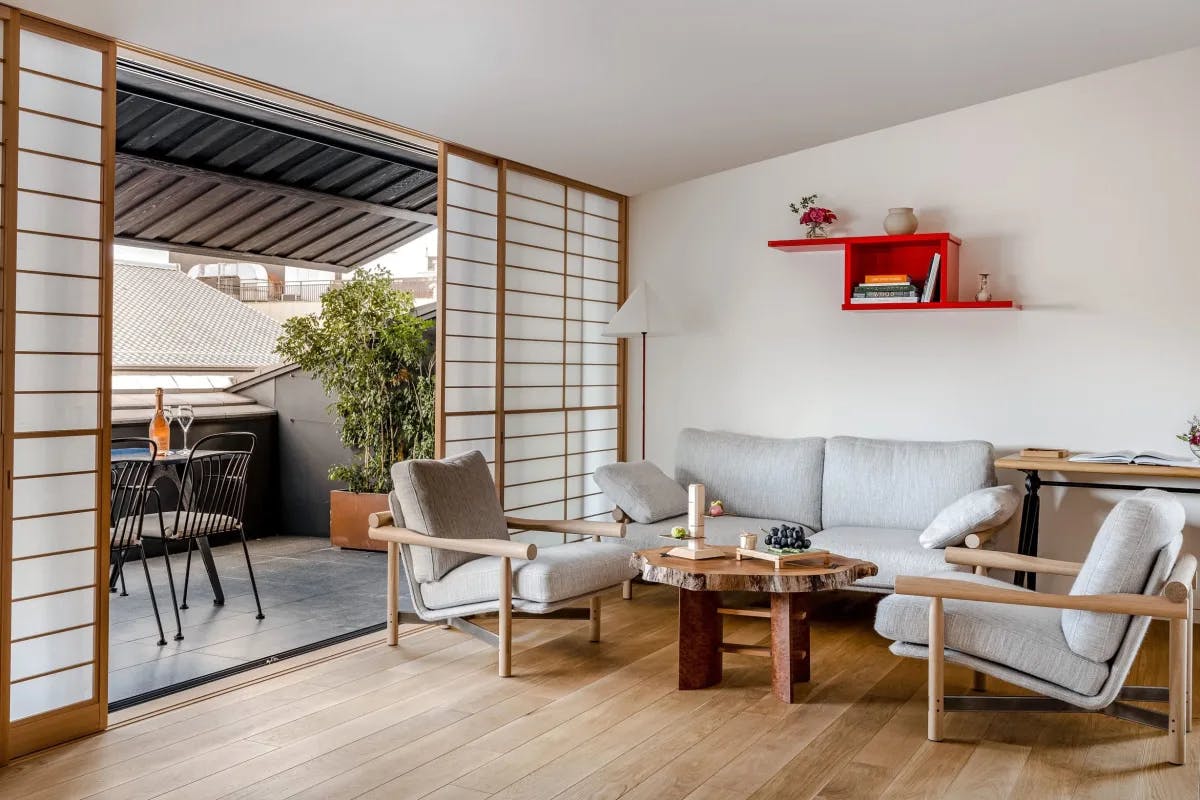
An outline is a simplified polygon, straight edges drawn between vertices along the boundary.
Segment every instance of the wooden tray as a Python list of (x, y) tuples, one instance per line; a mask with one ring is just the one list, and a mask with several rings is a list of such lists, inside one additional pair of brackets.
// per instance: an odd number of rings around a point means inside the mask
[(822, 549), (812, 548), (801, 553), (783, 554), (777, 554), (756, 550), (747, 549), (738, 547), (736, 551), (736, 559), (741, 560), (745, 558), (754, 558), (773, 562), (775, 569), (779, 569), (784, 565), (795, 562), (806, 561), (811, 561), (814, 557), (818, 558), (827, 566), (831, 565), (830, 551)]

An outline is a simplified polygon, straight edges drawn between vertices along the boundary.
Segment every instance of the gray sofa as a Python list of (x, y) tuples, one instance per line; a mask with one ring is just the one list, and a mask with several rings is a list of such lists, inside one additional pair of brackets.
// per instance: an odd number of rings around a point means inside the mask
[[(759, 532), (781, 522), (798, 523), (815, 530), (814, 545), (844, 555), (873, 561), (879, 568), (877, 575), (860, 580), (854, 588), (877, 592), (892, 592), (896, 575), (923, 575), (967, 569), (945, 563), (943, 548), (924, 548), (917, 538), (943, 509), (969, 493), (995, 485), (992, 444), (982, 441), (928, 442), (880, 440), (851, 437), (780, 439), (684, 428), (677, 440), (674, 481), (683, 488), (692, 483), (704, 483), (708, 500), (723, 500), (726, 515), (706, 519), (706, 536), (711, 544), (734, 545), (741, 530)], [(625, 544), (635, 549), (664, 546), (662, 535), (678, 525), (687, 525), (685, 512), (649, 523), (627, 522)], [(614, 464), (596, 472), (601, 489), (612, 485), (611, 478), (626, 465)], [(618, 518), (629, 518), (610, 492)]]

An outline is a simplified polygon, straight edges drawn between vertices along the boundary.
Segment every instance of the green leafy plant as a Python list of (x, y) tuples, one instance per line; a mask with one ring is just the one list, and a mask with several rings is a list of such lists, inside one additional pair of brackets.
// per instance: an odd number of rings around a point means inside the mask
[(335, 400), (328, 409), (338, 417), (341, 443), (358, 454), (354, 463), (334, 465), (329, 472), (329, 479), (346, 483), (349, 491), (362, 493), (390, 491), (390, 465), (406, 458), (428, 458), (433, 456), (434, 395), (433, 348), (429, 335), (430, 323), (413, 316), (413, 295), (393, 289), (391, 276), (383, 268), (358, 270), (354, 278), (322, 295), (320, 313), (286, 320), (275, 352), (312, 374)]

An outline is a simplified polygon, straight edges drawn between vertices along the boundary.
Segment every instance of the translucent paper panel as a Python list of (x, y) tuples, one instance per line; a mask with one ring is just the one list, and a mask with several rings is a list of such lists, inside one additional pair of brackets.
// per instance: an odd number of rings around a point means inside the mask
[(527, 436), (507, 439), (506, 448), (506, 458), (511, 461), (565, 455), (565, 439), (563, 434), (547, 434), (538, 436)]
[(22, 477), (94, 470), (96, 466), (97, 446), (97, 437), (93, 435), (16, 439), (13, 444), (14, 450), (13, 473), (16, 478)]
[(96, 511), (77, 512), (79, 513), (20, 519), (13, 522), (13, 558), (20, 558), (91, 547), (95, 545)]
[(465, 388), (445, 387), (444, 392), (444, 407), (446, 412), (476, 412), (487, 411), (495, 407), (495, 388)]
[(102, 265), (101, 261), (100, 242), (21, 232), (17, 234), (17, 268), (22, 271), (60, 273), (93, 277), (99, 277)]
[(558, 408), (563, 405), (563, 389), (555, 387), (517, 387), (505, 386), (504, 395), (505, 408), (514, 410), (525, 409), (539, 409)]
[(10, 709), (10, 721), (16, 721), (48, 711), (91, 699), (93, 695), (93, 666), (87, 665), (18, 683), (11, 686)]
[(65, 236), (83, 237), (95, 239), (99, 237), (101, 218), (99, 205), (93, 202), (39, 194), (26, 191), (18, 191), (17, 221), (19, 229)]
[(559, 205), (547, 203), (515, 195), (509, 194), (506, 200), (506, 212), (509, 217), (542, 224), (561, 229), (565, 220), (563, 208)]
[(515, 170), (509, 170), (506, 174), (506, 186), (507, 192), (562, 206), (565, 200), (565, 187), (561, 184), (540, 178)]
[(82, 199), (99, 200), (101, 191), (101, 169), (98, 165), (86, 164), (53, 156), (27, 152), (18, 152), (18, 184), (20, 188), (66, 195)]
[(560, 411), (549, 412), (506, 415), (505, 423), (506, 433), (510, 438), (517, 437), (560, 433), (564, 431), (565, 421), (564, 413)]
[(17, 518), (96, 508), (96, 476), (94, 472), (88, 473), (17, 479), (13, 481), (12, 502), (13, 517)]
[(494, 386), (496, 367), (494, 363), (448, 362), (445, 366), (444, 382), (447, 387), (467, 387)]
[(522, 461), (507, 461), (505, 467), (506, 484), (510, 486), (565, 477), (565, 462), (563, 457), (553, 457)]
[(11, 633), (13, 640), (34, 636), (61, 629), (94, 622), (94, 613), (95, 607), (93, 590), (87, 589), (19, 601), (12, 605), (12, 626)]
[(16, 314), (16, 351), (21, 352), (98, 353), (100, 346), (100, 334), (99, 319), (95, 317), (80, 317), (44, 314), (23, 314)]
[(454, 259), (447, 259), (444, 266), (447, 283), (490, 288), (496, 288), (496, 271), (493, 266), (461, 261)]
[(450, 457), (476, 451), (480, 452), (489, 463), (495, 461), (495, 438), (487, 438), (458, 441), (447, 441), (445, 445), (445, 456)]
[(567, 455), (567, 470), (569, 475), (577, 476), (594, 473), (595, 469), (605, 464), (613, 463), (616, 459), (617, 454), (615, 450)]
[(549, 250), (517, 243), (509, 240), (506, 249), (506, 262), (509, 267), (515, 266), (546, 271), (561, 274), (564, 270), (564, 258), (561, 251)]
[(505, 274), (506, 289), (530, 293), (540, 293), (550, 295), (560, 295), (564, 286), (563, 274), (509, 266)]
[(493, 437), (495, 432), (495, 418), (491, 415), (463, 416), (447, 417), (444, 422), (444, 434), (447, 441), (483, 439)]
[(563, 386), (564, 372), (562, 364), (540, 364), (508, 363), (505, 367), (505, 382), (507, 386)]
[(568, 518), (582, 518), (606, 516), (610, 515), (612, 511), (612, 505), (602, 493), (573, 498), (569, 498), (566, 502), (567, 514)]
[(447, 230), (495, 239), (497, 234), (497, 221), (494, 215), (452, 207), (448, 207), (446, 213), (446, 226)]
[(602, 363), (617, 364), (618, 346), (610, 341), (603, 342), (581, 343), (567, 343), (566, 348), (566, 360), (570, 363)]
[(450, 206), (494, 213), (497, 205), (497, 195), (495, 191), (451, 180), (446, 184), (446, 203)]
[(476, 361), (487, 361), (495, 359), (496, 347), (495, 338), (476, 338), (448, 335), (444, 339), (445, 358), (448, 363), (459, 360)]
[(444, 327), (447, 335), (494, 337), (496, 333), (496, 314), (449, 309), (445, 313)]
[[(102, 123), (102, 93), (98, 89), (80, 86), (53, 78), (22, 71), (19, 80), (20, 104), (22, 108), (46, 113), (72, 120), (98, 125)], [(22, 137), (22, 145), (33, 146)]]
[(19, 392), (26, 391), (96, 391), (99, 385), (99, 357), (95, 355), (17, 354), (15, 360), (14, 390)]
[(18, 273), (16, 280), (17, 288), (16, 311), (99, 315), (101, 285), (98, 280), (26, 273)]
[(504, 491), (503, 503), (506, 510), (518, 512), (523, 514), (525, 508), (561, 501), (564, 485), (562, 480), (557, 480), (548, 481), (508, 487)]
[(553, 250), (562, 251), (565, 243), (563, 230), (517, 220), (510, 217), (506, 223), (505, 233), (507, 242), (534, 246)]
[(445, 306), (449, 309), (457, 309), (484, 312), (494, 312), (496, 304), (496, 291), (492, 289), (471, 286), (447, 285), (445, 292)]
[(62, 77), (74, 81), (97, 86), (102, 85), (103, 60), (100, 52), (26, 30), (20, 32), (20, 53), (21, 67)]
[(613, 240), (619, 240), (619, 223), (615, 220), (596, 216), (579, 211), (569, 210), (567, 214), (567, 228), (571, 231)]
[(19, 394), (14, 397), (14, 426), (17, 433), (43, 431), (90, 429), (98, 427), (98, 410), (99, 396), (95, 393), (74, 394)]
[(508, 340), (505, 344), (505, 357), (507, 362), (562, 363), (564, 355), (564, 344), (560, 341), (530, 341)]
[(595, 364), (567, 364), (565, 368), (565, 374), (567, 385), (615, 385), (617, 378), (617, 372), (615, 365)]
[(91, 661), (94, 648), (94, 631), (91, 625), (12, 643), (11, 651), (11, 678), (15, 681)]
[(447, 232), (446, 254), (448, 258), (471, 260), (493, 265), (496, 263), (496, 256), (497, 250), (495, 241), (477, 238), (453, 232)]
[(473, 160), (453, 155), (447, 157), (447, 176), (450, 180), (462, 182), (494, 190), (497, 189), (498, 171), (495, 166), (478, 162)]
[(561, 341), (563, 337), (563, 321), (559, 319), (549, 319), (538, 317), (526, 317), (507, 314), (505, 320), (505, 334), (508, 339), (525, 339)]
[(616, 304), (618, 296), (618, 285), (612, 282), (569, 276), (566, 280), (566, 292), (568, 297), (605, 302)]
[(19, 129), (23, 141), (31, 143), (31, 147), (43, 152), (99, 163), (101, 159), (101, 139), (100, 130), (92, 126), (27, 112), (22, 110), (19, 114)]
[(572, 432), (578, 432), (596, 429), (611, 428), (616, 428), (618, 423), (617, 409), (588, 409), (567, 412), (567, 431)]
[(89, 550), (14, 561), (12, 569), (13, 598), (17, 600), (36, 595), (43, 595), (68, 589), (75, 589), (93, 585), (95, 580), (95, 550)]
[(505, 296), (506, 312), (512, 314), (528, 315), (550, 317), (560, 321), (563, 317), (566, 309), (561, 293), (562, 279), (556, 279), (560, 286), (560, 292), (558, 296), (553, 296), (545, 294), (536, 294), (519, 291), (507, 291)]

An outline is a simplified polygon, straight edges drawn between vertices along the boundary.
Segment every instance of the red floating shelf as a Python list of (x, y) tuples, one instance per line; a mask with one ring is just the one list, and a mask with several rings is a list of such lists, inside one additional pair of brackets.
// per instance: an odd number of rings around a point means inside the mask
[[(996, 300), (987, 302), (959, 301), (959, 251), (961, 240), (947, 232), (895, 236), (891, 235), (781, 240), (768, 241), (768, 247), (786, 252), (844, 250), (845, 271), (842, 309), (849, 311), (890, 311), (1000, 309), (1020, 308), (1010, 300)], [(936, 296), (932, 303), (898, 303), (852, 304), (850, 300), (855, 285), (862, 282), (867, 274), (906, 274), (919, 284), (927, 279), (933, 254), (941, 254), (941, 263)]]

